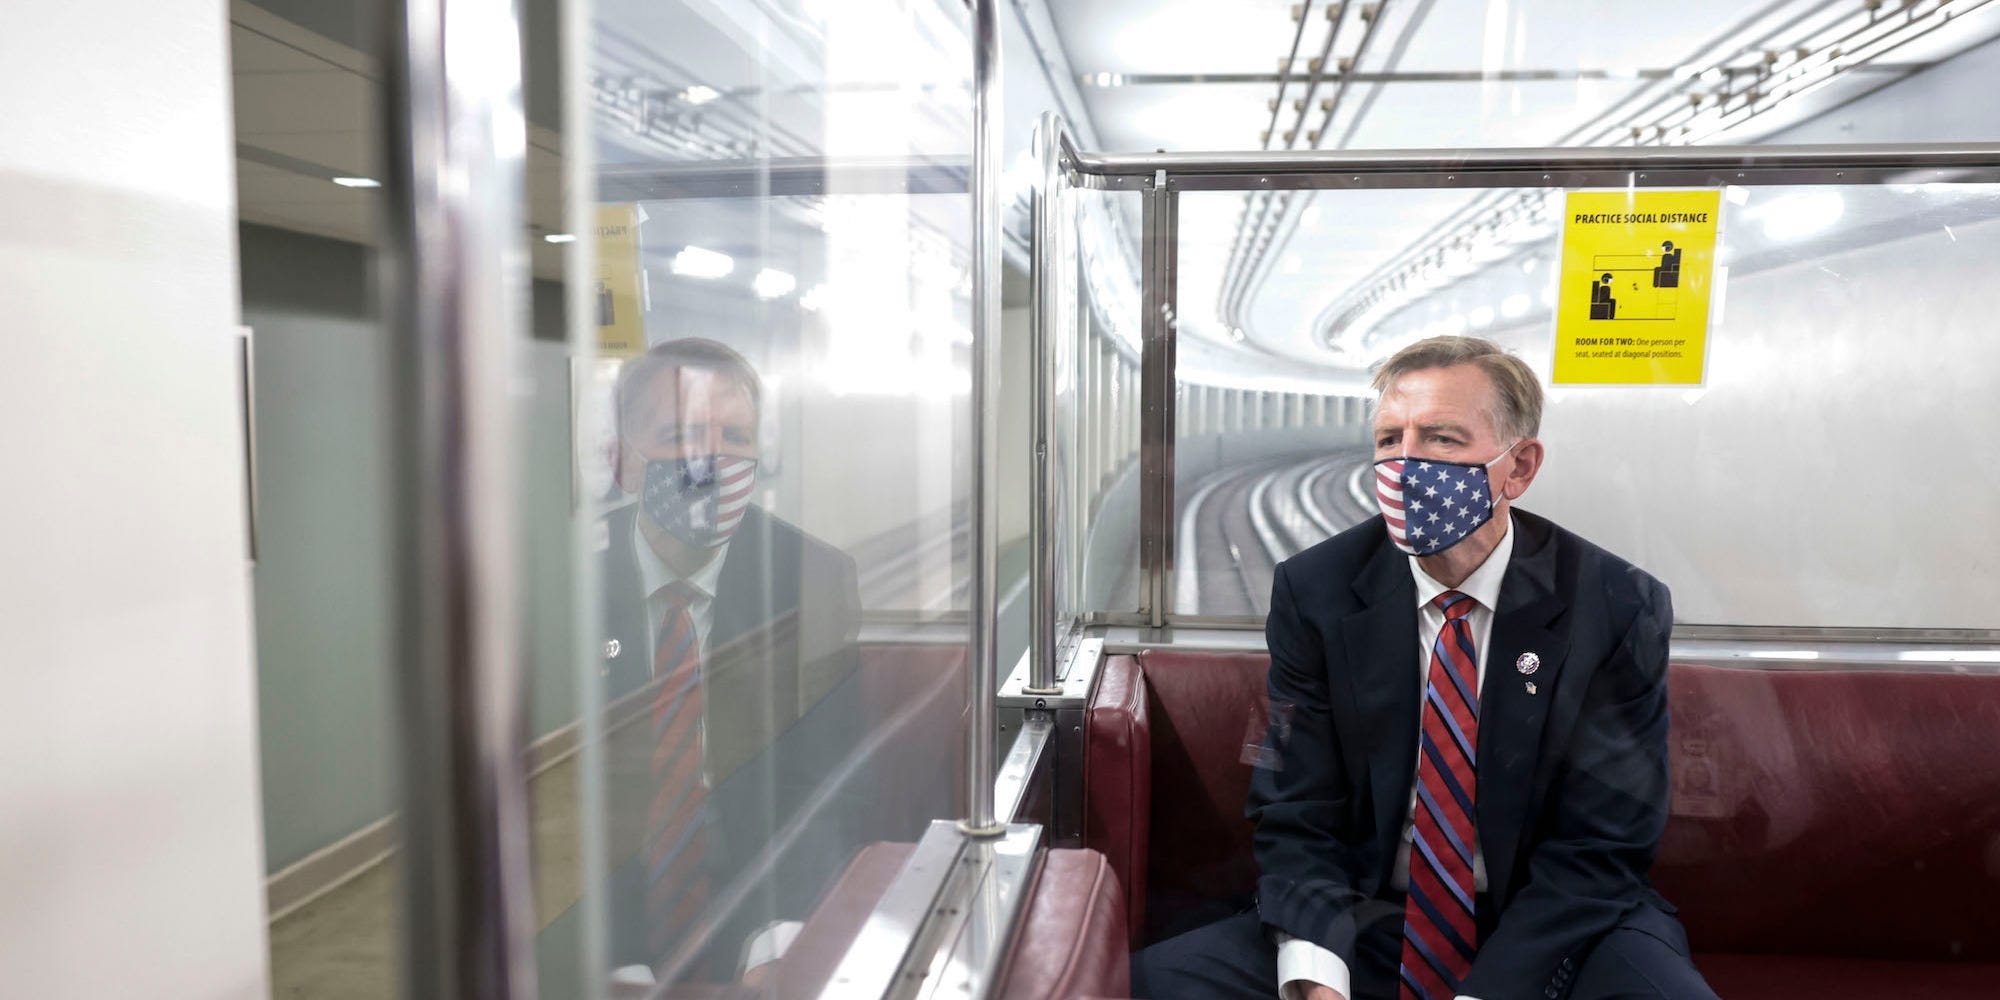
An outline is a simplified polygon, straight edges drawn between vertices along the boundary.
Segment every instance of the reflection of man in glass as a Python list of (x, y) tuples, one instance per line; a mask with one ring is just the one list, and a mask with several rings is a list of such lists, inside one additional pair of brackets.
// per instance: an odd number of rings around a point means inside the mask
[(853, 800), (860, 794), (830, 780), (856, 744), (857, 586), (853, 560), (773, 517), (752, 502), (758, 477), (761, 382), (746, 360), (720, 342), (693, 338), (664, 342), (625, 364), (616, 392), (618, 486), (637, 501), (608, 515), (604, 576), (609, 838), (611, 944), (615, 965), (674, 970), (677, 979), (729, 980), (778, 956), (822, 890), (855, 851)]

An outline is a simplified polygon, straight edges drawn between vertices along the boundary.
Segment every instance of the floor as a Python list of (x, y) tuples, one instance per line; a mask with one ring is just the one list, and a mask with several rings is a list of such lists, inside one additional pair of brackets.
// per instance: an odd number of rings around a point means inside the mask
[[(396, 1000), (400, 995), (400, 948), (397, 922), (401, 909), (400, 867), (394, 855), (273, 923), (270, 928), (271, 994), (274, 998), (338, 998), (342, 1000)], [(581, 870), (578, 796), (581, 758), (571, 755), (530, 780), (531, 860), (543, 997), (573, 996), (581, 992), (574, 979), (577, 953), (575, 905), (580, 896)]]

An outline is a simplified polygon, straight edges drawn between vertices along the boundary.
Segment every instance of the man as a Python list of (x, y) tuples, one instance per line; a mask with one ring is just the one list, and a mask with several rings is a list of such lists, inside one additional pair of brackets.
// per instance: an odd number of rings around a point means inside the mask
[(1255, 909), (1152, 947), (1135, 959), (1135, 994), (1153, 997), (1498, 999), (1713, 998), (1689, 959), (1684, 932), (1646, 878), (1667, 816), (1667, 704), (1664, 684), (1672, 616), (1668, 590), (1650, 575), (1515, 505), (1542, 467), (1539, 383), (1521, 361), (1482, 339), (1441, 336), (1416, 343), (1387, 360), (1376, 373), (1375, 484), (1383, 513), (1280, 564), (1266, 627), (1271, 656), (1269, 762), (1253, 774), (1248, 806), (1260, 876)]
[(858, 587), (852, 559), (764, 512), (752, 499), (759, 472), (760, 378), (744, 358), (717, 341), (689, 338), (663, 342), (625, 364), (616, 387), (617, 484), (634, 501), (607, 516), (603, 570), (605, 696), (614, 729), (608, 740), (610, 939), (621, 982), (647, 982), (657, 975), (689, 981), (730, 982), (778, 957), (820, 893), (857, 849), (862, 792), (829, 780), (858, 745)]

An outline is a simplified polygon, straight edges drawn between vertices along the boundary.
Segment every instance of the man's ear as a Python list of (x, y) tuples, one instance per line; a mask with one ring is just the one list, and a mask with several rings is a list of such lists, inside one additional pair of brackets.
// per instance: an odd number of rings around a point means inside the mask
[(1529, 438), (1516, 445), (1512, 451), (1514, 462), (1510, 473), (1500, 485), (1503, 495), (1510, 501), (1517, 499), (1525, 493), (1539, 472), (1545, 457), (1545, 450), (1539, 439)]
[(613, 470), (614, 483), (625, 494), (636, 494), (644, 480), (645, 462), (634, 449), (626, 447), (621, 434), (614, 443)]

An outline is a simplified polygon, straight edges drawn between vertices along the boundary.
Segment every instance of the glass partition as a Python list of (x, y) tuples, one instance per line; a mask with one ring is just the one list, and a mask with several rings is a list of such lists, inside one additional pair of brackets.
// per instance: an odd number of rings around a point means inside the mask
[(572, 225), (595, 236), (594, 325), (574, 333), (597, 348), (581, 379), (578, 490), (593, 532), (586, 568), (602, 606), (587, 676), (593, 761), (586, 767), (589, 912), (603, 932), (587, 942), (580, 977), (624, 991), (748, 988), (814, 995), (858, 929), (852, 918), (826, 919), (823, 908), (863, 913), (888, 881), (849, 880), (837, 905), (828, 895), (852, 865), (872, 872), (935, 819), (963, 815), (970, 396), (970, 204), (965, 193), (971, 107), (966, 12), (955, 5), (873, 3), (771, 7), (600, 2), (590, 42), (596, 217)]
[(1136, 220), (1139, 206), (1136, 192), (1071, 190), (1077, 237), (1074, 330), (1063, 350), (1075, 380), (1074, 402), (1063, 407), (1057, 435), (1071, 446), (1074, 466), (1071, 546), (1077, 554), (1071, 606), (1058, 608), (1059, 619), (1099, 610), (1135, 612), (1142, 608), (1139, 548), (1140, 293)]
[(1907, 628), (1992, 628), (1991, 587), (1976, 584), (1978, 555), (2000, 544), (1990, 512), (2000, 500), (2000, 464), (1987, 449), (1967, 454), (1952, 488), (1920, 497), (1872, 481), (1900, 440), (1937, 428), (1994, 424), (1990, 378), (2000, 358), (1983, 329), (1977, 285), (1949, 277), (1983, 270), (1998, 238), (1996, 188), (1972, 183), (1723, 188), (1703, 377), (1696, 385), (1577, 385), (1552, 382), (1559, 286), (1563, 191), (1318, 191), (1304, 218), (1343, 221), (1305, 226), (1253, 276), (1257, 292), (1240, 328), (1226, 323), (1228, 226), (1243, 195), (1199, 192), (1182, 195), (1176, 497), (1179, 514), (1175, 611), (1205, 616), (1257, 615), (1266, 610), (1274, 562), (1376, 513), (1368, 473), (1369, 367), (1419, 337), (1465, 333), (1493, 339), (1525, 358), (1548, 390), (1542, 430), (1549, 461), (1521, 507), (1551, 517), (1659, 575), (1673, 588), (1680, 622), (1726, 625)]

